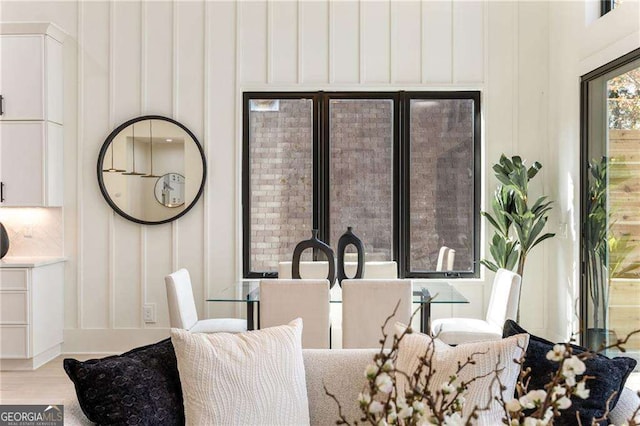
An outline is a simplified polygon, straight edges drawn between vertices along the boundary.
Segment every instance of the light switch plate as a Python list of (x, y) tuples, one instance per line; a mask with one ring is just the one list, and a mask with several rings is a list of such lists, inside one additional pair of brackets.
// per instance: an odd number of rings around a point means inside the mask
[(144, 322), (147, 323), (156, 323), (156, 305), (151, 303), (149, 304), (144, 304), (143, 310), (143, 314)]

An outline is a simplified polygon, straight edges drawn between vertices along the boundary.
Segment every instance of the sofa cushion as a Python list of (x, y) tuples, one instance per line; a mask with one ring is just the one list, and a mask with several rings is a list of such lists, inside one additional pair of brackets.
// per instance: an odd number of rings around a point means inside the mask
[[(593, 418), (599, 418), (604, 415), (608, 398), (615, 393), (610, 403), (610, 409), (614, 408), (623, 389), (627, 378), (636, 365), (636, 361), (625, 357), (609, 358), (600, 354), (595, 354), (593, 358), (585, 360), (586, 369), (585, 375), (595, 377), (587, 381), (587, 388), (591, 391), (588, 399), (572, 398), (572, 404), (568, 409), (561, 411), (562, 415), (554, 423), (558, 425), (574, 425), (576, 413), (578, 411), (583, 425), (590, 425)], [(542, 389), (548, 383), (558, 367), (558, 363), (547, 359), (546, 355), (555, 344), (535, 335), (530, 335), (530, 342), (527, 350), (523, 368), (531, 368), (530, 380), (528, 390)], [(528, 332), (511, 320), (507, 320), (504, 326), (503, 333), (505, 337)], [(576, 345), (571, 345), (574, 354), (584, 353), (586, 349)], [(609, 425), (604, 420), (601, 425)], [(583, 376), (578, 376), (579, 381)]]
[(236, 334), (223, 333), (207, 334), (192, 333), (178, 329), (171, 329), (171, 337), (175, 348), (183, 393), (186, 423), (190, 425), (222, 424), (233, 425), (275, 424), (284, 425), (294, 425), (309, 424), (309, 413), (301, 341), (303, 320), (297, 319), (286, 325)]
[(121, 355), (89, 360), (82, 362), (72, 359), (65, 359), (63, 363), (65, 372), (74, 383), (79, 404), (87, 418), (93, 422), (104, 425), (127, 424), (149, 424), (180, 425), (184, 423), (182, 394), (174, 350), (170, 338), (160, 342), (131, 350)]
[[(405, 335), (400, 343), (396, 365), (397, 370), (411, 375), (419, 365), (419, 358), (424, 356), (428, 352), (434, 351), (433, 360), (433, 374), (429, 383), (429, 390), (435, 394), (456, 372), (458, 365), (466, 362), (469, 357), (473, 357), (474, 363), (466, 365), (457, 375), (460, 381), (468, 382), (475, 378), (478, 378), (470, 383), (464, 396), (466, 401), (463, 405), (463, 417), (468, 418), (474, 406), (483, 407), (488, 406), (487, 410), (479, 411), (476, 424), (490, 426), (500, 425), (504, 416), (504, 410), (495, 398), (500, 392), (500, 387), (491, 371), (496, 371), (504, 388), (502, 392), (507, 400), (512, 400), (520, 370), (520, 365), (512, 361), (520, 358), (526, 349), (529, 337), (526, 333), (500, 340), (467, 343), (452, 347), (441, 341), (421, 333), (414, 332)], [(408, 383), (404, 375), (398, 373), (396, 377), (399, 394), (403, 395)], [(396, 334), (402, 333), (406, 327), (398, 323)]]

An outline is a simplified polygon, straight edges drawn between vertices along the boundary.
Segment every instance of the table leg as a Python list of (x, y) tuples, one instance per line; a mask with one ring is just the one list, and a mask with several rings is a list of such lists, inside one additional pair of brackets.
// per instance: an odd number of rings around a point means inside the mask
[(253, 307), (254, 302), (247, 301), (246, 305), (247, 313), (247, 328), (249, 331), (254, 330), (254, 305)]
[(421, 312), (420, 331), (426, 334), (430, 334), (430, 317), (431, 311), (430, 300), (431, 296), (427, 289), (423, 289), (421, 296)]

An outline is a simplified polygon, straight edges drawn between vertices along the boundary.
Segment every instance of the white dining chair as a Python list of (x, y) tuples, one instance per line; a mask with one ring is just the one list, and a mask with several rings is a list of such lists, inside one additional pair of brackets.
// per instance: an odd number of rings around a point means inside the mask
[(485, 319), (461, 318), (448, 318), (433, 320), (431, 328), (432, 335), (436, 336), (447, 344), (454, 345), (473, 341), (498, 340), (502, 339), (502, 331), (504, 323), (507, 319), (515, 320), (517, 314), (519, 297), (521, 285), (521, 277), (517, 274), (504, 269), (499, 269), (495, 275), (488, 307)]
[(325, 279), (317, 280), (270, 279), (260, 281), (260, 328), (270, 327), (287, 324), (292, 320), (299, 317), (303, 319), (302, 347), (306, 349), (326, 349), (330, 347), (329, 281)]
[(452, 271), (454, 268), (455, 255), (456, 251), (455, 250), (445, 246), (442, 246), (439, 251), (436, 268), (436, 271)]
[(392, 314), (394, 309), (399, 302), (398, 308), (393, 318), (387, 322), (385, 331), (389, 336), (385, 347), (390, 346), (395, 324), (398, 321), (408, 325), (411, 317), (412, 297), (412, 280), (371, 280), (365, 279), (359, 280), (347, 279), (342, 281), (342, 345), (344, 349), (361, 348), (379, 348), (382, 335), (382, 327), (386, 319)]
[(247, 330), (247, 321), (243, 319), (225, 318), (220, 318), (199, 320), (195, 303), (190, 276), (187, 270), (183, 268), (165, 277), (170, 324), (171, 328), (178, 328), (200, 333), (207, 333), (226, 332), (235, 333), (242, 332)]

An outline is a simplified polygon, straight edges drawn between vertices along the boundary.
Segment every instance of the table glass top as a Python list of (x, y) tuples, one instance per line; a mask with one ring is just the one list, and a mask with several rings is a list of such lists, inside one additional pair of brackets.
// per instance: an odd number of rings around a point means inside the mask
[[(413, 287), (414, 291), (413, 303), (420, 303), (424, 300), (423, 297), (433, 296), (431, 303), (470, 303), (465, 297), (448, 282), (444, 281), (414, 281)], [(206, 302), (259, 302), (259, 280), (245, 280), (236, 284), (214, 292)], [(336, 283), (330, 293), (331, 298), (330, 303), (342, 303), (341, 287)]]

